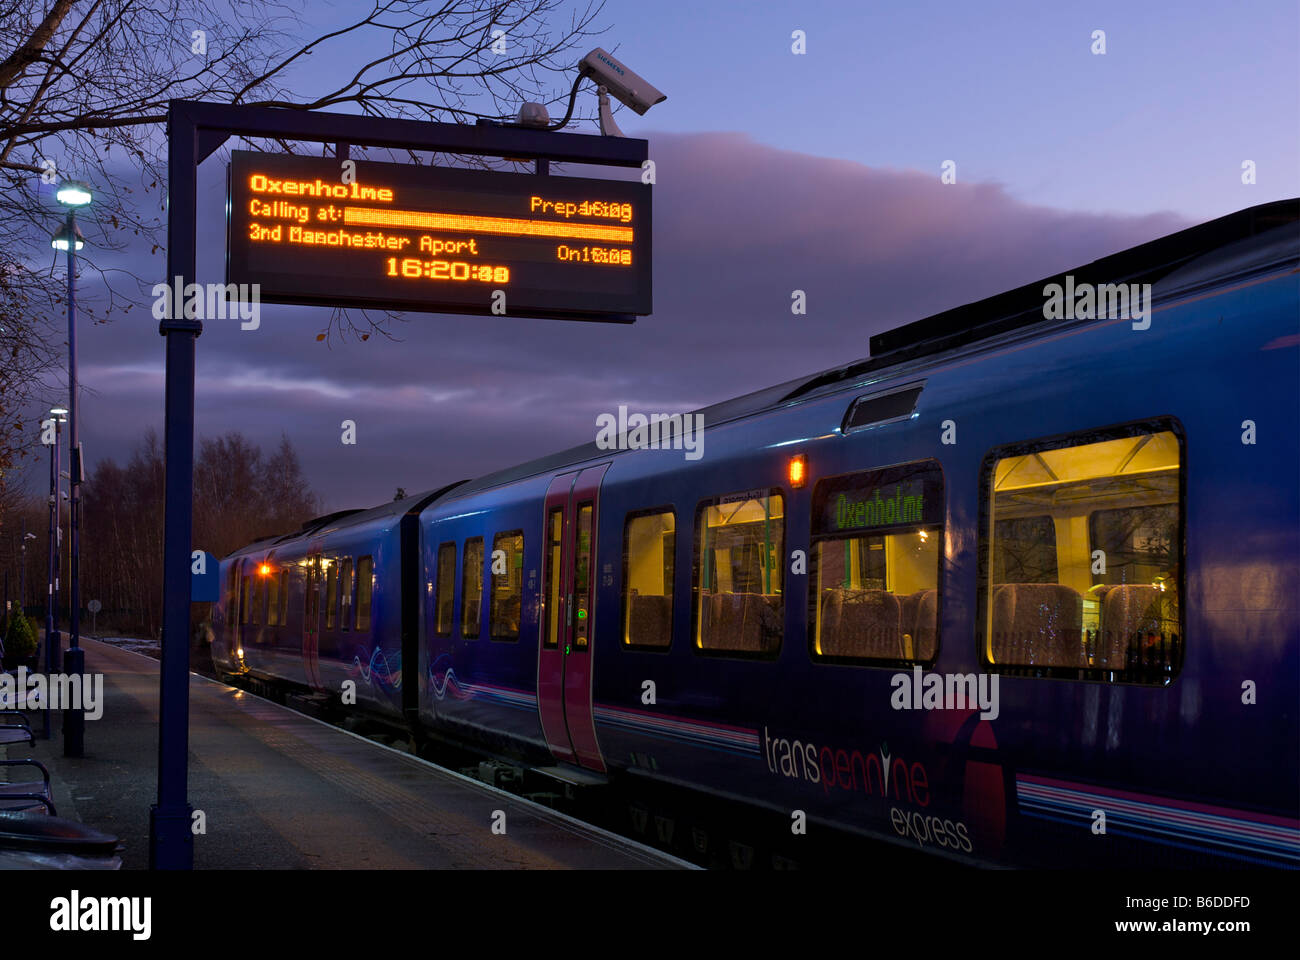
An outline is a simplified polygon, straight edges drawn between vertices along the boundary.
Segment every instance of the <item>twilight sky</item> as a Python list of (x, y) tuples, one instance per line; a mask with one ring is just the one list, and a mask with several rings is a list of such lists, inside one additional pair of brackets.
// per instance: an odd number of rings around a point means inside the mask
[[(1235, 3), (952, 4), (750, 3), (608, 0), (602, 20), (611, 30), (597, 41), (669, 95), (643, 118), (621, 109), (617, 120), (628, 135), (648, 137), (659, 180), (654, 189), (654, 314), (631, 326), (410, 314), (390, 331), (398, 339), (315, 343), (327, 310), (263, 305), (260, 330), (240, 332), (237, 321), (210, 322), (198, 342), (197, 430), (203, 436), (237, 428), (268, 449), (287, 432), (328, 509), (365, 506), (484, 472), (594, 439), (596, 417), (624, 405), (644, 413), (687, 410), (865, 356), (869, 335), (1250, 205), (1300, 194), (1300, 15), (1293, 0)], [(125, 459), (148, 426), (162, 427), (163, 343), (144, 301), (128, 317), (80, 330), (83, 436), (89, 467), (104, 456)], [(215, 157), (201, 174), (200, 281), (222, 280), (224, 169)], [(162, 277), (163, 260), (144, 249), (130, 258), (142, 275)], [(790, 314), (790, 291), (808, 291), (808, 316)], [(339, 443), (343, 419), (357, 421), (357, 446)], [(807, 55), (789, 51), (794, 29), (807, 33)], [(1241, 184), (1241, 161), (1256, 162), (1257, 184)], [(1095, 29), (1106, 30), (1106, 55), (1089, 52)], [(957, 184), (939, 182), (944, 160), (957, 163)], [(348, 6), (321, 4), (320, 28)]]

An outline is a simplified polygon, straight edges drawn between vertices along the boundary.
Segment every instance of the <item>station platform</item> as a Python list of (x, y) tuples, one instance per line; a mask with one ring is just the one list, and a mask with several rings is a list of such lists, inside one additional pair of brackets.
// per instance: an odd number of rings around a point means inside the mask
[[(189, 803), (206, 815), (206, 834), (195, 837), (195, 869), (688, 869), (692, 865), (599, 828), (226, 685), (191, 674)], [(104, 674), (103, 716), (86, 724), (84, 758), (64, 758), (57, 715), (52, 741), (39, 739), (40, 713), (28, 713), (38, 734), (36, 748), (8, 746), (9, 756), (32, 756), (49, 767), (58, 814), (120, 837), (123, 869), (147, 869), (149, 808), (156, 796), (159, 662), (107, 643), (85, 639), (87, 672)], [(505, 813), (505, 834), (492, 833), (496, 810)]]

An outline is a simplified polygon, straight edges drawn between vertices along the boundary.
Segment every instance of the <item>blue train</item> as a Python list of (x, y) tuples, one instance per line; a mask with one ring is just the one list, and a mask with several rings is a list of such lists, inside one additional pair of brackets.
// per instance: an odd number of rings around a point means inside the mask
[(621, 416), (612, 444), (594, 444), (370, 510), (324, 516), (291, 533), (253, 543), (222, 561), (223, 595), (213, 614), (213, 658), (220, 672), (321, 691), (427, 736), (443, 737), (532, 765), (630, 784), (668, 785), (768, 814), (793, 832), (835, 828), (982, 865), (1300, 865), (1297, 682), (1300, 678), (1300, 201), (1260, 205), (871, 338), (871, 358), (710, 407), (697, 419)]

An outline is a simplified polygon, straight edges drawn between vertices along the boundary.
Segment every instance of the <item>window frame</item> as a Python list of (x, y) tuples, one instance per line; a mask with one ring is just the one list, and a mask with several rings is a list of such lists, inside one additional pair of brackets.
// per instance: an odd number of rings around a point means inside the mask
[[(592, 628), (597, 591), (598, 572), (594, 562), (597, 555), (598, 521), (597, 498), (593, 496), (573, 503), (571, 509), (572, 537), (572, 554), (565, 574), (570, 577), (573, 617), (567, 624), (566, 656), (572, 653), (589, 653), (594, 639)], [(578, 579), (580, 556), (583, 551), (580, 526), (584, 509), (590, 512), (586, 553), (587, 573), (585, 595), (579, 591)], [(579, 621), (584, 608), (587, 614), (584, 636), (578, 637)]]
[[(789, 606), (789, 565), (784, 554), (789, 548), (789, 534), (788, 523), (790, 507), (790, 494), (783, 486), (773, 485), (745, 490), (738, 490), (700, 499), (696, 504), (693, 516), (691, 559), (691, 589), (690, 593), (691, 619), (688, 641), (690, 648), (695, 655), (713, 658), (774, 662), (779, 659), (785, 647)], [(769, 500), (774, 496), (781, 496), (783, 503), (783, 515), (781, 520), (782, 553), (780, 557), (782, 610), (781, 641), (773, 652), (768, 653), (740, 650), (721, 650), (701, 647), (697, 642), (700, 610), (700, 584), (702, 552), (701, 534), (704, 527), (700, 522), (706, 508), (718, 505), (729, 497), (738, 497), (746, 494), (765, 495)]]
[[(338, 628), (340, 632), (350, 632), (352, 628), (356, 574), (354, 558), (350, 554), (336, 558), (338, 586), (337, 590), (339, 610), (338, 617)], [(346, 581), (343, 574), (346, 568), (347, 574)]]
[[(567, 505), (556, 505), (546, 512), (544, 519), (541, 589), (541, 600), (539, 608), (539, 632), (541, 648), (545, 650), (557, 650), (559, 636), (564, 630), (564, 625), (559, 618), (559, 608), (566, 598), (563, 591), (564, 561), (564, 540), (569, 520)], [(554, 539), (553, 533), (554, 519), (559, 516), (559, 540)], [(552, 615), (556, 618), (555, 630), (553, 634), (550, 628)], [(551, 602), (552, 585), (556, 586), (554, 603)]]
[[(450, 638), (456, 630), (456, 595), (457, 573), (460, 562), (460, 549), (457, 540), (450, 540), (439, 543), (434, 555), (434, 584), (431, 627), (429, 632), (431, 636), (441, 638)], [(451, 591), (452, 607), (446, 632), (439, 632), (437, 628), (439, 606), (442, 600), (440, 578), (442, 553), (446, 547), (452, 547), (451, 578)]]
[[(1035, 439), (999, 445), (988, 449), (981, 461), (979, 476), (979, 514), (976, 547), (976, 618), (973, 631), (977, 666), (983, 672), (1021, 678), (1047, 679), (1153, 688), (1169, 688), (1181, 675), (1187, 656), (1186, 576), (1187, 470), (1186, 432), (1180, 420), (1171, 414), (1098, 427), (1074, 430)], [(1171, 671), (1157, 680), (1128, 676), (1129, 672), (1093, 667), (1002, 664), (990, 662), (986, 652), (990, 629), (992, 550), (990, 523), (992, 506), (991, 489), (993, 475), (1000, 460), (1039, 452), (1163, 432), (1173, 433), (1178, 445), (1178, 518), (1177, 581), (1179, 650)], [(1088, 549), (1092, 548), (1090, 530)]]
[(310, 553), (305, 556), (307, 560), (304, 599), (304, 631), (309, 630), (318, 635), (320, 631), (320, 589), (322, 573), (319, 554)]
[[(943, 613), (946, 533), (948, 529), (949, 506), (947, 477), (941, 461), (931, 457), (817, 477), (810, 489), (809, 498), (808, 572), (805, 578), (807, 584), (806, 647), (813, 664), (833, 666), (849, 666), (891, 670), (910, 669), (916, 665), (930, 671), (937, 664), (943, 644), (942, 627)], [(867, 476), (923, 465), (932, 466), (938, 475), (941, 486), (942, 519), (937, 535), (935, 647), (933, 656), (928, 659), (882, 658), (824, 655), (816, 652), (816, 629), (821, 599), (816, 587), (817, 548), (819, 544), (890, 535), (890, 531), (874, 532), (869, 529), (848, 532), (842, 535), (818, 535), (813, 532), (813, 505), (816, 501), (816, 491), (821, 484), (849, 477)]]
[(333, 632), (337, 630), (340, 602), (340, 557), (326, 557), (324, 561), (325, 597), (324, 601), (325, 617), (323, 629)]
[[(461, 640), (476, 641), (482, 639), (484, 611), (483, 607), (482, 570), (488, 558), (486, 550), (485, 536), (465, 537), (462, 549), (463, 556), (461, 576), (461, 615), (458, 622), (458, 629)], [(469, 562), (470, 544), (476, 542), (482, 546), (479, 565), (480, 578), (478, 596), (479, 608), (475, 634), (471, 635), (465, 632), (466, 621), (465, 614), (468, 608), (467, 578), (471, 569)]]
[(280, 602), (279, 604), (280, 571), (273, 565), (271, 571), (266, 575), (267, 587), (267, 609), (266, 614), (267, 626), (281, 626), (279, 619)]
[[(669, 654), (675, 645), (676, 602), (679, 596), (677, 551), (679, 542), (680, 525), (675, 503), (626, 512), (623, 528), (621, 581), (619, 587), (621, 598), (620, 634), (619, 647), (624, 650)], [(671, 600), (669, 614), (669, 643), (664, 645), (641, 644), (624, 642), (627, 632), (628, 618), (630, 614), (630, 592), (627, 586), (629, 579), (628, 535), (632, 522), (638, 518), (668, 514), (673, 517), (673, 573), (671, 585)]]
[[(356, 579), (356, 601), (353, 608), (354, 626), (354, 632), (362, 632), (369, 633), (373, 628), (373, 603), (375, 580), (375, 565), (373, 553), (356, 557), (355, 571), (354, 575)], [(368, 594), (367, 601), (364, 606), (365, 612), (365, 626), (361, 624), (363, 605), (361, 601), (361, 587), (362, 579), (360, 572), (363, 561), (369, 561), (369, 569), (367, 578)]]
[(278, 626), (288, 626), (288, 596), (290, 579), (288, 566), (282, 564), (280, 569), (275, 573), (279, 580), (279, 603)]
[[(525, 556), (526, 546), (525, 530), (520, 529), (497, 531), (493, 536), (493, 552), (486, 554), (490, 582), (488, 586), (488, 637), (490, 641), (505, 643), (517, 643), (522, 632), (524, 604), (525, 582), (522, 558)], [(506, 634), (498, 635), (496, 631), (496, 583), (495, 576), (491, 571), (491, 556), (498, 549), (497, 544), (500, 537), (519, 537), (520, 547), (518, 552), (521, 559), (519, 595), (520, 603), (520, 623), (513, 636)]]

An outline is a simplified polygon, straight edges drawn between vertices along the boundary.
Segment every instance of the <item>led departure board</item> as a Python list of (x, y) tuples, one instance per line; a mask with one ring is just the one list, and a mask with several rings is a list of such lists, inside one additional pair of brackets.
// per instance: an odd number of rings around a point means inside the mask
[(651, 188), (643, 183), (360, 161), (347, 173), (339, 159), (234, 151), (228, 172), (227, 284), (259, 284), (261, 301), (448, 312), (626, 321), (651, 312)]

